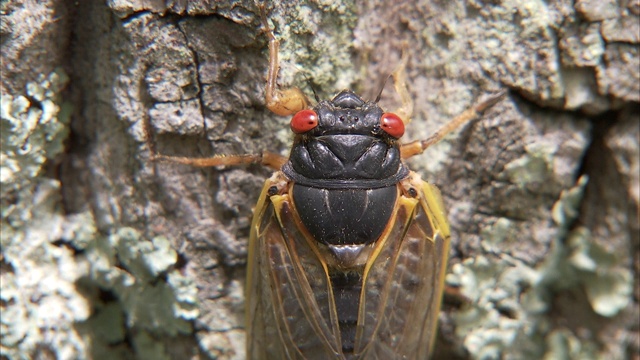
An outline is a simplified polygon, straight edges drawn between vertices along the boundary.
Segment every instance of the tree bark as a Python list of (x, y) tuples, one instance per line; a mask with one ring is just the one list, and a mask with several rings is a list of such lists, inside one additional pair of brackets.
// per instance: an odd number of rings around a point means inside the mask
[[(222, 154), (253, 154), (266, 150), (286, 155), (291, 138), (286, 118), (273, 115), (263, 106), (268, 50), (255, 1), (39, 1), (14, 0), (2, 3), (2, 202), (2, 355), (9, 359), (54, 358), (244, 359), (244, 281), (251, 211), (269, 171), (259, 166), (204, 168), (150, 162), (143, 124), (148, 120), (159, 153), (199, 158)], [(408, 83), (415, 107), (405, 140), (422, 139), (485, 96), (506, 88), (509, 95), (486, 114), (408, 162), (411, 168), (441, 188), (453, 230), (448, 284), (458, 288), (463, 300), (445, 298), (435, 359), (632, 358), (640, 353), (638, 326), (639, 273), (640, 135), (640, 6), (637, 1), (419, 1), (330, 2), (314, 1), (265, 3), (268, 16), (281, 43), (279, 83), (327, 99), (347, 87), (372, 100), (406, 52)], [(391, 85), (387, 84), (380, 103), (390, 111), (401, 104)]]

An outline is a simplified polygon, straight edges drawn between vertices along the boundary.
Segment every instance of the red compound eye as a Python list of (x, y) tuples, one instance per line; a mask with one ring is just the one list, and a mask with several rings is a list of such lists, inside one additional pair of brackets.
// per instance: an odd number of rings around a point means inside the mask
[(401, 118), (397, 115), (392, 113), (384, 113), (380, 119), (380, 126), (386, 133), (395, 138), (400, 138), (404, 133), (404, 123)]
[(293, 132), (297, 134), (301, 134), (309, 131), (314, 128), (318, 125), (318, 117), (315, 111), (307, 109), (308, 110), (302, 110), (296, 113), (291, 120), (290, 126)]

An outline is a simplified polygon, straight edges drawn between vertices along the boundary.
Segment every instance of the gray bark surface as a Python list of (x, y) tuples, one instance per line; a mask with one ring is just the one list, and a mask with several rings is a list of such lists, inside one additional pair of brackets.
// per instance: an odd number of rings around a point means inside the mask
[[(291, 138), (287, 118), (277, 117), (264, 108), (264, 85), (268, 59), (267, 43), (254, 1), (40, 1), (14, 0), (0, 4), (2, 72), (1, 164), (2, 255), (0, 265), (2, 308), (0, 354), (6, 359), (244, 359), (244, 288), (248, 238), (253, 206), (269, 171), (257, 165), (201, 169), (180, 165), (150, 162), (143, 126), (149, 120), (158, 150), (163, 154), (192, 157), (272, 151), (286, 155)], [(281, 42), (281, 86), (298, 86), (311, 95), (310, 82), (324, 100), (347, 87), (372, 100), (406, 51), (408, 87), (416, 105), (405, 140), (422, 139), (489, 93), (508, 88), (508, 97), (480, 118), (408, 162), (411, 168), (442, 190), (452, 228), (452, 247), (447, 284), (457, 288), (463, 299), (445, 297), (435, 359), (630, 359), (640, 356), (639, 312), (640, 230), (638, 215), (640, 200), (640, 2), (632, 0), (466, 1), (423, 0), (358, 2), (307, 1), (266, 3), (267, 11)], [(401, 104), (389, 82), (380, 103), (390, 111)]]

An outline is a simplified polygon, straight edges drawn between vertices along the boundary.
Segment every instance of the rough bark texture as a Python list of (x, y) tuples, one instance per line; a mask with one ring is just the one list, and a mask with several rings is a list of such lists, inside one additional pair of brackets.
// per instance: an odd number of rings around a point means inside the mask
[[(268, 113), (263, 102), (268, 50), (253, 1), (39, 1), (2, 1), (2, 105), (1, 134), (2, 256), (0, 265), (2, 325), (1, 356), (8, 359), (140, 358), (145, 359), (244, 359), (243, 289), (251, 209), (268, 171), (258, 166), (206, 169), (149, 162), (143, 129), (145, 118), (149, 118), (160, 153), (193, 157), (273, 151), (286, 154), (289, 138), (287, 120)], [(410, 165), (443, 191), (453, 232), (449, 282), (467, 298), (463, 306), (444, 305), (435, 357), (445, 359), (626, 359), (640, 356), (638, 299), (640, 172), (639, 164), (640, 120), (640, 4), (637, 0), (419, 1), (366, 2), (305, 1), (266, 5), (281, 42), (281, 85), (298, 85), (311, 94), (307, 79), (324, 99), (346, 87), (372, 99), (405, 50), (408, 54), (408, 83), (416, 105), (407, 138), (422, 139), (486, 94), (507, 88), (510, 95), (486, 115), (410, 161)], [(400, 105), (389, 85), (381, 101), (388, 109)]]

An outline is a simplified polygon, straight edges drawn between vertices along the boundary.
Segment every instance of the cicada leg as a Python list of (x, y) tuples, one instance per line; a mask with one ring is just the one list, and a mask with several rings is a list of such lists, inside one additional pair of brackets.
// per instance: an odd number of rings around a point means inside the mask
[(491, 95), (487, 99), (476, 104), (445, 124), (427, 139), (414, 141), (401, 146), (401, 154), (403, 159), (409, 158), (415, 155), (420, 154), (429, 147), (443, 139), (446, 135), (466, 123), (479, 118), (487, 110), (493, 106), (505, 96), (507, 92), (505, 89), (499, 92)]
[(271, 152), (264, 152), (257, 154), (227, 155), (222, 155), (205, 158), (196, 158), (171, 156), (155, 153), (155, 147), (152, 142), (150, 134), (150, 130), (145, 130), (148, 146), (150, 150), (149, 160), (154, 161), (160, 161), (176, 163), (198, 167), (232, 166), (246, 164), (261, 164), (278, 171), (286, 163), (287, 158)]
[[(426, 139), (412, 142), (401, 146), (402, 159), (406, 159), (421, 153), (429, 147), (443, 139), (449, 133), (468, 122), (479, 118), (485, 111), (493, 106), (506, 95), (506, 89), (494, 94), (487, 99), (478, 103), (450, 121), (439, 129), (432, 135)], [(406, 126), (410, 121), (414, 106), (413, 100), (408, 90), (406, 76), (406, 67), (408, 59), (407, 52), (403, 49), (401, 61), (392, 74), (394, 81), (394, 86), (397, 93), (400, 97), (402, 105), (394, 112), (403, 120)]]
[(269, 152), (264, 152), (257, 154), (227, 155), (229, 156), (222, 155), (205, 158), (195, 158), (174, 156), (170, 156), (157, 153), (155, 145), (152, 135), (151, 126), (148, 118), (146, 117), (144, 123), (145, 140), (150, 153), (149, 158), (152, 161), (160, 161), (176, 163), (199, 167), (210, 167), (231, 165), (254, 164), (260, 164), (278, 170), (286, 163), (287, 158), (277, 154)]
[(310, 106), (307, 98), (298, 87), (294, 87), (286, 89), (278, 89), (277, 80), (279, 69), (279, 62), (278, 58), (279, 46), (279, 42), (275, 36), (273, 30), (269, 25), (264, 6), (263, 4), (260, 8), (262, 22), (267, 36), (269, 40), (269, 63), (265, 93), (266, 107), (275, 114), (283, 116), (291, 115)]

